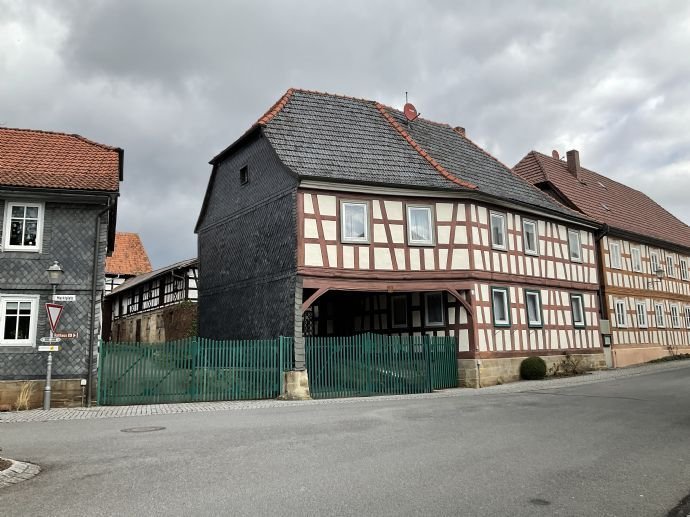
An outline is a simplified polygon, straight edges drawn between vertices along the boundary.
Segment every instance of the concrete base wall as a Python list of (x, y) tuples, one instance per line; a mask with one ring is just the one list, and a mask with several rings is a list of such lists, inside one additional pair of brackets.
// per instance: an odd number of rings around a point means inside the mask
[[(462, 359), (458, 360), (459, 385), (463, 387), (470, 387), (477, 388), (518, 381), (520, 377), (519, 371), (521, 362), (528, 356), (522, 357), (479, 359), (481, 365), (477, 366), (477, 359)], [(570, 354), (574, 358), (581, 358), (581, 367), (587, 370), (593, 370), (606, 369), (606, 361), (603, 353), (595, 353), (591, 354)], [(565, 355), (542, 356), (547, 366), (547, 372), (555, 364), (563, 361)]]
[(294, 370), (283, 373), (283, 389), (279, 399), (284, 400), (311, 400), (309, 388), (308, 374), (306, 370)]
[[(614, 347), (612, 350), (614, 367), (623, 367), (641, 364), (652, 360), (672, 355), (667, 347), (655, 346), (642, 347)], [(678, 353), (686, 353), (690, 352), (687, 347), (679, 347)]]
[[(29, 399), (29, 409), (43, 408), (43, 391), (45, 384), (45, 380), (13, 380), (11, 381), (0, 381), (0, 406), (10, 406), (12, 410), (17, 409), (19, 396), (23, 386), (29, 384), (32, 388), (31, 395)], [(51, 408), (70, 407), (77, 407), (81, 406), (82, 389), (80, 383), (82, 379), (53, 379), (51, 382)]]

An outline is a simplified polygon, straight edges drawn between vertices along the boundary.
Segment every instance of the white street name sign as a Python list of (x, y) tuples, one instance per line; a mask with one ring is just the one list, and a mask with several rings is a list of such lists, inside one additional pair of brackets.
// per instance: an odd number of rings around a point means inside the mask
[(54, 302), (76, 301), (76, 295), (70, 294), (55, 294), (52, 298)]
[(38, 346), (38, 351), (41, 352), (56, 352), (61, 350), (61, 347), (58, 345), (42, 345)]

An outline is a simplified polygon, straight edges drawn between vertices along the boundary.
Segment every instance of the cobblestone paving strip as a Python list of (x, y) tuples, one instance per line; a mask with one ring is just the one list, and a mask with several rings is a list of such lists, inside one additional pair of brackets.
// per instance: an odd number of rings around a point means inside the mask
[(586, 375), (536, 381), (524, 381), (478, 389), (460, 388), (427, 393), (407, 395), (396, 395), (300, 401), (262, 400), (203, 402), (123, 406), (99, 406), (88, 408), (62, 408), (45, 411), (40, 409), (16, 412), (0, 413), (0, 423), (11, 423), (110, 418), (218, 411), (258, 409), (282, 407), (334, 404), (365, 403), (394, 400), (484, 396), (494, 394), (531, 392), (607, 381), (622, 378), (690, 367), (690, 361), (673, 361), (612, 370), (596, 371)]
[(37, 475), (40, 471), (40, 467), (34, 464), (13, 460), (8, 461), (12, 461), (12, 465), (7, 469), (0, 471), (0, 489), (7, 486), (13, 485), (31, 478)]

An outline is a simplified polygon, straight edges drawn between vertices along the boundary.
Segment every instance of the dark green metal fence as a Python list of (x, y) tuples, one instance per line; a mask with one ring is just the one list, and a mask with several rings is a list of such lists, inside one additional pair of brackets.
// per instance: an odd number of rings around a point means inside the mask
[(457, 387), (456, 338), (427, 336), (407, 337), (365, 334), (351, 337), (316, 337), (306, 338), (306, 359), (311, 396), (315, 398), (325, 398), (430, 392), (435, 389)]
[(191, 338), (185, 340), (161, 343), (102, 343), (100, 349), (98, 388), (98, 402), (102, 405), (119, 405), (202, 401), (276, 398), (281, 392), (282, 372), (292, 369), (292, 339), (218, 341), (200, 338)]

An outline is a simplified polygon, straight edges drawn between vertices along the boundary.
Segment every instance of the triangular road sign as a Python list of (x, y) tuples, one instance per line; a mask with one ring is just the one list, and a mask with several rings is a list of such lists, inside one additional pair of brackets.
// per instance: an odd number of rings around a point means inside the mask
[(45, 306), (47, 312), (49, 324), (54, 333), (58, 324), (61, 314), (63, 310), (64, 306), (56, 304), (50, 303), (46, 303)]

